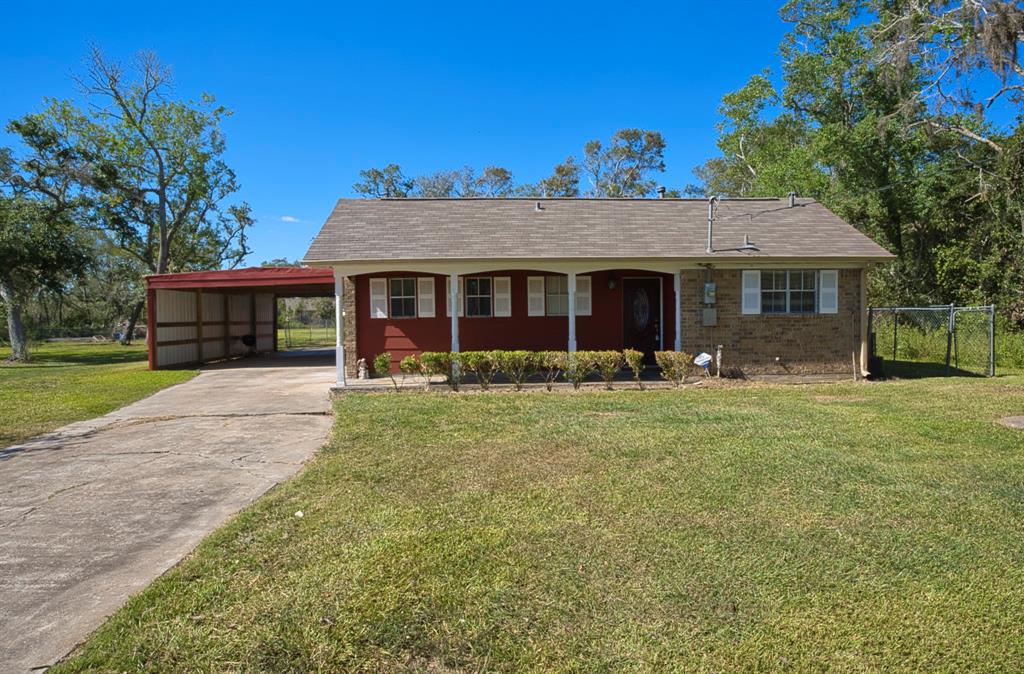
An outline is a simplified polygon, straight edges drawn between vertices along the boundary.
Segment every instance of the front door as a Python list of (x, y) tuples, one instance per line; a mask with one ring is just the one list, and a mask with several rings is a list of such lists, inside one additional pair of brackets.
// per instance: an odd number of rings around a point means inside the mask
[(646, 364), (651, 365), (655, 363), (654, 352), (661, 349), (660, 339), (661, 285), (660, 279), (654, 278), (623, 279), (623, 316), (624, 348), (632, 348), (644, 353)]

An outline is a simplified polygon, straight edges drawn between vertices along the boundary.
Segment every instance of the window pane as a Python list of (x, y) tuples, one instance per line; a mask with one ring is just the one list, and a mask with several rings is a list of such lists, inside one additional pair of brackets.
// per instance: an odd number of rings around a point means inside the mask
[(392, 278), (389, 283), (390, 291), (390, 302), (391, 316), (401, 318), (412, 317), (416, 317), (416, 298), (415, 279), (409, 278)]
[(800, 271), (798, 272), (791, 272), (790, 277), (790, 290), (815, 290), (815, 285), (816, 273), (813, 271)]
[(466, 290), (467, 296), (473, 296), (478, 294), (479, 279), (475, 278), (468, 278), (465, 282), (466, 286)]
[(793, 313), (813, 313), (815, 310), (815, 293), (812, 291), (796, 291), (791, 293), (790, 302), (790, 311)]
[(491, 316), (491, 299), (489, 296), (479, 298), (479, 316)]
[(762, 274), (762, 280), (761, 284), (762, 290), (786, 290), (786, 271), (764, 271)]
[(566, 276), (548, 276), (545, 283), (546, 295), (546, 314), (552, 316), (560, 316), (568, 314), (568, 280)]
[(786, 313), (786, 293), (783, 291), (768, 291), (762, 293), (762, 313)]

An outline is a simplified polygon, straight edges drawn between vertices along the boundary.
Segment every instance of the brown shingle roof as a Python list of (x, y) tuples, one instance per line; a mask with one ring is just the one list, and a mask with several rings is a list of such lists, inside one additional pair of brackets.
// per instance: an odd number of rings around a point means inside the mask
[(781, 199), (723, 199), (717, 210), (714, 232), (714, 255), (706, 255), (707, 202), (703, 200), (655, 199), (341, 199), (308, 250), (304, 261), (314, 263), (366, 260), (414, 260), (492, 258), (709, 258), (748, 257), (752, 254), (737, 251), (746, 234), (759, 250), (753, 256), (789, 258), (802, 257), (889, 259), (892, 255), (816, 201), (802, 199), (793, 207)]

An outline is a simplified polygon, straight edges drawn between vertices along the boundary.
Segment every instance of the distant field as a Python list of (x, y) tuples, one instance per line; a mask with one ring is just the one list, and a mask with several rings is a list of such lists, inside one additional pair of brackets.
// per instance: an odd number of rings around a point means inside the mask
[(333, 325), (329, 327), (318, 327), (300, 326), (288, 328), (278, 328), (278, 348), (282, 350), (290, 348), (331, 347), (335, 346), (335, 329)]
[(1019, 671), (1024, 660), (1024, 433), (997, 424), (1004, 415), (1024, 415), (1024, 377), (1006, 376), (824, 385), (572, 393), (364, 394), (341, 398), (331, 443), (294, 479), (274, 490), (202, 543), (194, 554), (127, 603), (69, 660), (50, 672), (393, 672), (444, 672)]
[[(160, 389), (190, 379), (196, 372), (183, 370), (165, 371), (148, 371), (145, 345), (141, 343), (126, 347), (115, 343), (85, 344), (44, 343), (33, 345), (31, 351), (32, 361), (25, 364), (0, 364), (0, 448), (73, 422), (99, 416), (149, 395)], [(10, 349), (0, 347), (0, 362), (9, 355)]]

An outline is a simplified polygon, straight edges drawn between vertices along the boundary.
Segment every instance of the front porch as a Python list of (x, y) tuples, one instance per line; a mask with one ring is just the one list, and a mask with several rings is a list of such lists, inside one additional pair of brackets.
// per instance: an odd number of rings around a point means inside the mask
[(371, 361), (378, 353), (390, 352), (395, 372), (402, 358), (428, 351), (524, 350), (535, 351), (620, 350), (631, 347), (644, 353), (652, 366), (655, 350), (682, 350), (682, 271), (630, 267), (561, 269), (549, 266), (518, 268), (495, 267), (445, 273), (417, 268), (350, 274), (336, 268), (339, 385), (355, 377), (358, 360)]

